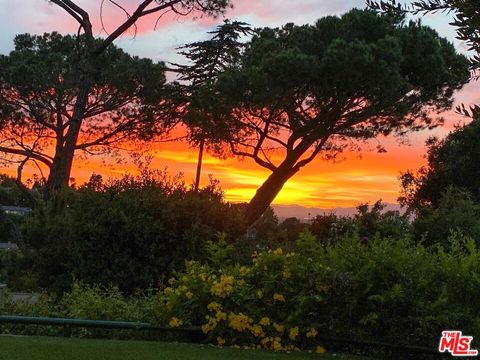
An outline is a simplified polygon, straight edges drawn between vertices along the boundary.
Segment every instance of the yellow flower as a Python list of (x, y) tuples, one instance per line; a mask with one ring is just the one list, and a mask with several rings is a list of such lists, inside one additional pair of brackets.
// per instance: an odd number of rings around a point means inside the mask
[(175, 278), (171, 278), (168, 280), (168, 284), (170, 285), (174, 285), (176, 281), (176, 279)]
[(225, 340), (223, 338), (219, 337), (217, 337), (217, 342), (219, 346), (223, 346), (225, 344)]
[(272, 254), (278, 255), (282, 255), (283, 253), (283, 252), (282, 248), (278, 248), (272, 252), (274, 253)]
[(185, 295), (190, 301), (192, 299), (193, 295), (193, 293), (189, 291), (189, 293), (188, 291)]
[(316, 353), (318, 353), (322, 354), (326, 352), (326, 349), (325, 348), (321, 346), (317, 346), (316, 349)]
[(175, 317), (174, 318), (173, 316), (169, 322), (170, 327), (178, 327), (182, 325), (183, 323), (183, 321)]
[(250, 271), (250, 269), (248, 267), (244, 266), (242, 266), (239, 271), (241, 276), (247, 275)]
[(289, 337), (291, 340), (295, 340), (298, 337), (299, 333), (299, 328), (297, 327), (293, 327), (295, 328), (291, 328), (289, 332)]
[(165, 295), (166, 294), (169, 294), (173, 292), (173, 289), (170, 287), (166, 287), (164, 290)]
[(273, 299), (281, 302), (285, 302), (285, 298), (284, 295), (275, 293), (273, 296)]
[(316, 329), (312, 328), (310, 328), (310, 330), (306, 333), (306, 337), (309, 338), (316, 337), (316, 336), (318, 333)]
[(259, 322), (259, 324), (263, 326), (267, 326), (270, 325), (270, 319), (267, 317), (263, 317)]
[(219, 303), (215, 302), (212, 302), (207, 305), (207, 309), (213, 311), (219, 311), (221, 309), (221, 305)]
[(256, 337), (263, 337), (264, 335), (263, 328), (259, 325), (254, 325), (251, 329), (252, 334)]
[(273, 326), (277, 332), (282, 333), (284, 332), (285, 327), (283, 325), (275, 323), (273, 323)]
[(273, 350), (278, 351), (282, 350), (282, 346), (280, 342), (278, 341), (274, 341), (272, 345)]
[(202, 325), (202, 331), (206, 334), (211, 331), (215, 329), (217, 325), (217, 323), (216, 319), (212, 318), (210, 318), (207, 324)]
[(260, 290), (257, 291), (257, 296), (258, 298), (262, 298), (263, 296), (263, 292)]
[(225, 320), (227, 319), (227, 315), (226, 313), (221, 311), (217, 311), (215, 315), (216, 320), (219, 321)]
[(219, 297), (224, 298), (233, 291), (233, 286), (234, 280), (233, 276), (226, 275), (222, 275), (220, 279), (220, 281), (215, 281), (212, 286), (211, 289), (211, 293)]
[(250, 324), (254, 321), (251, 318), (246, 315), (242, 313), (237, 314), (231, 313), (228, 317), (229, 323), (229, 327), (237, 331), (242, 332), (245, 330), (250, 328)]
[(283, 278), (286, 279), (290, 278), (291, 276), (291, 274), (289, 270), (285, 269), (283, 272)]

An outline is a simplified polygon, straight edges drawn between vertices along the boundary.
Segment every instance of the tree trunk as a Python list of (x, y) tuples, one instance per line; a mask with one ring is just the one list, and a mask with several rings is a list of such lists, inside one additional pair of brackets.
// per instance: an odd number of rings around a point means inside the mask
[(65, 147), (59, 152), (56, 153), (53, 162), (49, 175), (47, 182), (47, 194), (52, 195), (56, 193), (61, 189), (68, 186), (71, 174), (71, 170), (73, 162), (74, 154), (74, 148), (70, 147), (69, 147), (68, 151)]
[(205, 144), (205, 140), (203, 138), (200, 143), (199, 150), (197, 166), (195, 183), (194, 186), (194, 191), (197, 192), (199, 191), (200, 181), (201, 177), (201, 173), (203, 158), (204, 148)]
[(52, 196), (61, 189), (68, 186), (70, 178), (75, 152), (82, 124), (84, 118), (89, 96), (96, 72), (95, 59), (88, 59), (85, 64), (84, 77), (83, 81), (79, 89), (71, 120), (71, 122), (64, 139), (63, 135), (59, 144), (58, 144), (50, 172), (47, 182), (47, 196)]
[(267, 209), (289, 179), (298, 171), (293, 168), (293, 164), (287, 163), (283, 163), (272, 173), (256, 192), (255, 196), (252, 198), (247, 207), (245, 215), (246, 219), (246, 225), (249, 226), (256, 222)]

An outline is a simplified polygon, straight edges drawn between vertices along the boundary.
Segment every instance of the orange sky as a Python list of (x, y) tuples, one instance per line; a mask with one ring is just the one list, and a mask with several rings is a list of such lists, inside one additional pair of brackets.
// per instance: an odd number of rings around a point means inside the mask
[[(455, 115), (448, 115), (449, 119), (444, 128), (429, 132), (410, 135), (410, 145), (399, 145), (393, 138), (379, 139), (387, 147), (388, 153), (379, 153), (367, 150), (360, 154), (346, 152), (344, 160), (334, 163), (318, 158), (304, 168), (288, 182), (275, 201), (278, 204), (297, 204), (308, 207), (330, 208), (335, 207), (351, 207), (363, 202), (373, 202), (380, 199), (386, 202), (395, 203), (399, 193), (399, 183), (398, 178), (401, 172), (410, 169), (416, 169), (425, 162), (424, 156), (425, 152), (424, 141), (428, 136), (436, 134), (443, 135), (461, 118)], [(219, 180), (228, 200), (236, 202), (248, 201), (269, 174), (269, 171), (262, 168), (249, 159), (240, 159), (234, 158), (220, 159), (207, 154), (204, 159), (202, 184), (208, 183), (210, 175)], [(157, 169), (166, 169), (171, 176), (182, 172), (187, 183), (192, 184), (196, 169), (197, 151), (183, 142), (158, 143), (148, 152), (153, 158), (151, 167)], [(108, 159), (90, 158), (86, 160), (77, 160), (72, 175), (78, 184), (87, 180), (92, 173), (99, 173), (107, 177), (117, 177), (127, 173), (137, 173), (136, 167), (127, 158), (124, 164), (116, 164)], [(0, 168), (0, 172), (15, 174), (15, 170), (11, 168)], [(28, 178), (36, 169), (28, 168), (25, 173)]]
[[(466, 120), (454, 114), (446, 114), (446, 124), (444, 128), (410, 137), (411, 146), (400, 146), (391, 139), (380, 139), (389, 152), (381, 154), (367, 151), (361, 154), (346, 154), (346, 159), (339, 163), (326, 162), (318, 158), (290, 180), (274, 202), (278, 204), (297, 204), (310, 207), (351, 207), (361, 202), (381, 200), (395, 203), (399, 193), (399, 176), (402, 171), (416, 169), (425, 162), (424, 156), (425, 152), (424, 142), (429, 135), (443, 136), (451, 130), (454, 124)], [(166, 16), (154, 32), (153, 27), (154, 19), (148, 19), (139, 25), (139, 32), (135, 38), (127, 35), (116, 44), (132, 54), (158, 60), (177, 61), (175, 48), (186, 43), (203, 39), (207, 36), (207, 31), (221, 20), (202, 19), (198, 22)], [(276, 0), (235, 0), (236, 8), (226, 14), (230, 18), (246, 21), (255, 26), (276, 26), (291, 21), (298, 23), (312, 22), (322, 16), (341, 13), (353, 7), (364, 7), (364, 0), (297, 0), (296, 7), (291, 7), (291, 2)], [(75, 32), (78, 27), (60, 10), (47, 1), (25, 0), (14, 13), (5, 10), (9, 9), (8, 0), (0, 0), (0, 53), (8, 53), (11, 49), (14, 35), (23, 32), (42, 33), (46, 31)], [(219, 179), (229, 201), (248, 201), (270, 173), (249, 160), (229, 159), (223, 160), (207, 155), (204, 162), (202, 182), (208, 183), (208, 173)], [(164, 143), (152, 146), (151, 153), (154, 157), (151, 167), (162, 169), (166, 167), (172, 176), (180, 172), (184, 173), (186, 182), (191, 183), (195, 174), (197, 151), (182, 143)], [(104, 165), (102, 159), (76, 160), (72, 176), (80, 183), (87, 180), (92, 173), (100, 173), (106, 177), (117, 176), (127, 172), (135, 173), (135, 168), (131, 162), (119, 165)], [(455, 42), (456, 47), (461, 51), (466, 47), (454, 39), (454, 29), (448, 24), (450, 20), (447, 15), (437, 14), (423, 18), (424, 22), (432, 26), (444, 36)], [(457, 103), (473, 104), (480, 102), (480, 83), (469, 85), (456, 96)], [(108, 13), (115, 15), (105, 18), (107, 30), (122, 20), (123, 13)], [(93, 0), (81, 0), (81, 4), (86, 6), (93, 15), (98, 11), (98, 2)], [(15, 174), (15, 168), (0, 168), (0, 172)], [(26, 177), (31, 176), (35, 169), (29, 168), (25, 171)], [(103, 34), (98, 27), (99, 21), (95, 18), (96, 33)], [(121, 4), (136, 4), (134, 0), (124, 0)], [(32, 10), (37, 16), (31, 16)]]

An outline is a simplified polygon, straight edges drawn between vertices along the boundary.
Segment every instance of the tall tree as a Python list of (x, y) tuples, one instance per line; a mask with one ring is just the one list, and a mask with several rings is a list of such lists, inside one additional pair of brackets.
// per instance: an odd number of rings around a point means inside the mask
[(401, 178), (402, 188), (402, 195), (399, 201), (411, 210), (417, 212), (426, 207), (437, 207), (442, 195), (451, 186), (467, 191), (476, 203), (480, 203), (480, 113), (477, 113), (472, 122), (459, 128), (452, 132), (444, 139), (440, 140), (433, 138), (428, 142), (428, 164), (422, 167), (415, 173), (410, 171), (403, 174)]
[[(130, 13), (119, 1), (108, 1), (126, 12), (125, 20), (104, 39), (96, 39), (90, 15), (87, 11), (72, 0), (51, 0), (50, 2), (61, 8), (79, 24), (78, 46), (72, 55), (74, 62), (63, 70), (68, 70), (70, 75), (76, 74), (76, 80), (72, 86), (68, 101), (69, 109), (64, 113), (52, 112), (55, 116), (60, 115), (68, 126), (64, 128), (64, 133), (55, 136), (62, 136), (62, 141), (57, 143), (54, 156), (50, 159), (39, 156), (38, 151), (39, 144), (34, 141), (29, 143), (27, 149), (12, 149), (8, 146), (3, 146), (1, 151), (12, 154), (29, 157), (47, 164), (51, 170), (48, 180), (48, 192), (54, 192), (64, 186), (68, 185), (74, 157), (87, 119), (92, 118), (91, 97), (97, 97), (100, 106), (104, 105), (109, 106), (113, 105), (114, 98), (107, 94), (105, 99), (101, 97), (105, 86), (98, 87), (97, 85), (106, 85), (102, 76), (114, 75), (101, 70), (106, 66), (105, 59), (113, 60), (108, 54), (115, 51), (111, 46), (114, 41), (126, 31), (136, 24), (139, 19), (147, 16), (154, 15), (159, 19), (166, 13), (172, 11), (181, 16), (194, 13), (214, 16), (223, 12), (230, 4), (230, 0), (147, 0), (137, 1), (135, 6)], [(32, 129), (25, 128), (25, 130), (33, 130), (43, 136), (48, 129), (55, 131), (47, 119), (42, 119), (43, 125), (37, 121)], [(29, 44), (24, 44), (19, 46), (28, 52)], [(62, 73), (56, 80), (61, 84), (64, 77)], [(102, 126), (101, 122), (97, 122), (91, 129)], [(23, 141), (22, 148), (27, 138), (23, 132)], [(32, 96), (29, 101), (36, 102), (36, 97)], [(59, 61), (58, 57), (54, 57), (51, 61)], [(129, 72), (129, 67), (120, 70)], [(158, 66), (153, 75), (158, 75)], [(40, 43), (34, 45), (40, 49)], [(55, 93), (55, 86), (50, 91)], [(34, 117), (41, 119), (42, 115)], [(47, 90), (44, 86), (40, 90)], [(58, 94), (49, 94), (53, 97)], [(110, 99), (112, 103), (107, 104)], [(145, 77), (149, 76), (144, 72)], [(48, 111), (48, 108), (41, 111)], [(36, 52), (34, 48), (30, 50)]]
[(223, 140), (233, 155), (250, 158), (272, 173), (258, 190), (247, 207), (246, 220), (250, 224), (257, 220), (277, 195), (288, 180), (320, 154), (330, 157), (352, 145), (359, 149), (361, 144), (380, 135), (404, 136), (410, 132), (437, 126), (442, 121), (433, 114), (451, 108), (453, 93), (469, 80), (468, 61), (464, 56), (456, 54), (453, 45), (439, 36), (435, 31), (416, 22), (405, 23), (397, 17), (381, 16), (370, 10), (353, 10), (340, 17), (324, 17), (314, 25), (296, 26), (291, 24), (275, 29), (260, 29), (249, 44), (240, 65), (221, 74), (213, 86), (200, 88), (204, 100), (193, 105), (202, 113), (207, 113), (219, 123), (229, 123), (231, 129)]
[[(225, 20), (223, 24), (210, 32), (211, 38), (207, 40), (188, 44), (180, 48), (180, 53), (190, 62), (185, 65), (173, 64), (181, 82), (178, 87), (182, 95), (180, 109), (187, 111), (182, 113), (184, 121), (190, 125), (190, 142), (199, 147), (198, 161), (194, 188), (198, 192), (200, 181), (203, 155), (206, 146), (216, 146), (214, 139), (218, 137), (219, 127), (212, 128), (208, 123), (209, 119), (204, 116), (192, 119), (188, 113), (188, 104), (192, 101), (196, 101), (192, 97), (200, 87), (209, 86), (226, 69), (238, 65), (244, 45), (241, 41), (241, 37), (251, 34), (252, 30), (249, 25), (243, 22)], [(218, 136), (212, 136), (214, 131)]]
[(112, 150), (120, 142), (161, 132), (170, 125), (163, 113), (166, 89), (163, 63), (154, 64), (151, 60), (133, 57), (112, 45), (97, 58), (98, 70), (92, 83), (82, 117), (81, 125), (75, 132), (74, 110), (78, 95), (78, 89), (83, 80), (80, 66), (82, 49), (85, 45), (84, 37), (63, 36), (57, 33), (39, 36), (26, 34), (15, 37), (15, 49), (7, 56), (0, 56), (0, 100), (10, 107), (9, 114), (3, 117), (0, 132), (0, 151), (6, 154), (5, 160), (19, 161), (19, 181), (21, 177), (21, 169), (27, 161), (39, 162), (49, 169), (48, 185), (61, 185), (60, 178), (65, 182), (69, 178), (72, 159), (66, 162), (68, 152), (84, 151), (90, 154)]
[[(480, 105), (462, 105), (457, 106), (457, 112), (474, 119), (472, 123), (457, 129), (442, 140), (432, 138), (427, 142), (428, 150), (428, 165), (420, 168), (416, 173), (409, 171), (402, 175), (402, 195), (399, 200), (411, 210), (417, 212), (426, 207), (438, 207), (442, 194), (447, 191), (449, 186), (454, 186), (468, 191), (475, 201), (480, 201), (480, 184), (479, 179), (480, 169), (477, 165), (479, 157), (478, 139), (480, 135)], [(467, 44), (469, 50), (473, 55), (470, 59), (470, 67), (472, 71), (472, 78), (477, 81), (480, 77), (480, 3), (476, 0), (419, 0), (409, 4), (398, 2), (394, 0), (367, 0), (367, 5), (374, 10), (389, 14), (402, 14), (406, 13), (421, 14), (434, 13), (439, 11), (453, 13), (454, 21), (450, 24), (457, 29), (457, 38)]]

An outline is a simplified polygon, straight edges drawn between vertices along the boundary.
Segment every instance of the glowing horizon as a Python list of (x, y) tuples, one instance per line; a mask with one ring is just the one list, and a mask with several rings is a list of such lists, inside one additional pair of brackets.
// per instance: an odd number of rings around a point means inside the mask
[[(342, 161), (335, 163), (318, 158), (304, 168), (288, 182), (273, 203), (287, 205), (295, 204), (307, 207), (327, 208), (342, 207), (352, 207), (364, 202), (374, 202), (380, 199), (386, 202), (395, 203), (399, 195), (400, 185), (398, 178), (401, 172), (408, 170), (415, 170), (424, 163), (423, 145), (427, 133), (419, 133), (410, 137), (411, 146), (399, 145), (392, 138), (383, 139), (382, 143), (386, 144), (388, 152), (383, 154), (367, 150), (361, 154), (345, 153)], [(234, 158), (220, 159), (210, 154), (204, 154), (201, 185), (206, 185), (209, 181), (209, 176), (219, 180), (227, 201), (236, 202), (248, 202), (258, 188), (269, 175), (269, 171), (260, 167), (251, 160)], [(167, 170), (168, 175), (172, 177), (182, 172), (187, 185), (193, 183), (197, 164), (198, 150), (183, 142), (167, 142), (155, 145), (145, 153), (151, 157), (150, 169)], [(138, 174), (138, 169), (128, 157), (123, 164), (116, 164), (109, 158), (92, 157), (86, 160), (77, 158), (74, 164), (72, 175), (78, 185), (86, 182), (93, 173), (100, 174), (106, 179), (120, 177), (125, 174)], [(31, 166), (25, 169), (24, 178), (30, 178), (34, 172), (38, 174), (38, 170)], [(0, 168), (0, 172), (15, 176), (16, 172), (15, 168)]]
[[(454, 124), (467, 120), (451, 112), (444, 115), (446, 122), (444, 127), (432, 131), (415, 134), (409, 137), (412, 146), (400, 146), (391, 138), (381, 140), (389, 152), (382, 154), (366, 151), (362, 153), (363, 159), (359, 159), (357, 153), (346, 153), (344, 161), (334, 164), (318, 158), (304, 168), (288, 182), (274, 203), (279, 204), (295, 204), (311, 207), (325, 208), (354, 206), (362, 202), (373, 202), (379, 199), (395, 204), (399, 195), (400, 185), (398, 178), (401, 172), (418, 169), (425, 161), (425, 140), (432, 135), (443, 136), (453, 129)], [(115, 43), (131, 54), (158, 60), (179, 62), (176, 47), (190, 42), (205, 39), (209, 30), (222, 21), (205, 18), (195, 21), (166, 16), (154, 32), (155, 19), (141, 20), (136, 38), (128, 34)], [(245, 0), (235, 1), (236, 7), (227, 13), (227, 18), (249, 22), (254, 26), (278, 26), (287, 22), (310, 23), (323, 16), (342, 13), (354, 7), (364, 7), (364, 0), (323, 1), (319, 0), (298, 0), (294, 7), (288, 2), (269, 0)], [(0, 53), (8, 53), (12, 48), (14, 35), (23, 32), (40, 33), (56, 31), (64, 33), (75, 33), (78, 27), (61, 10), (46, 1), (26, 0), (12, 13), (9, 9), (9, 0), (0, 0), (0, 31), (3, 35), (0, 39)], [(219, 180), (228, 201), (239, 202), (248, 201), (270, 173), (249, 159), (241, 160), (232, 157), (224, 160), (205, 154), (202, 174), (202, 185), (208, 184), (208, 174)], [(151, 144), (149, 152), (152, 157), (151, 167), (155, 169), (167, 169), (171, 176), (182, 171), (188, 184), (194, 180), (198, 152), (182, 142)], [(137, 173), (132, 161), (116, 165), (114, 159), (89, 158), (88, 160), (76, 159), (72, 175), (78, 185), (83, 183), (94, 173), (109, 177), (118, 177), (126, 173)], [(460, 51), (465, 51), (465, 46), (457, 40), (448, 14), (435, 14), (423, 18), (424, 23), (433, 27), (443, 36), (449, 38)], [(480, 82), (467, 85), (456, 97), (456, 103), (474, 104), (480, 102)], [(96, 15), (94, 22), (97, 35), (105, 35), (99, 26), (98, 15), (98, 2), (91, 0), (83, 0), (78, 2)], [(113, 12), (104, 24), (108, 30), (123, 19), (121, 12)], [(15, 175), (17, 170), (13, 167), (0, 167), (0, 172)], [(25, 171), (25, 178), (29, 178), (38, 170), (29, 166)], [(130, 0), (124, 0), (129, 5), (135, 4)]]

